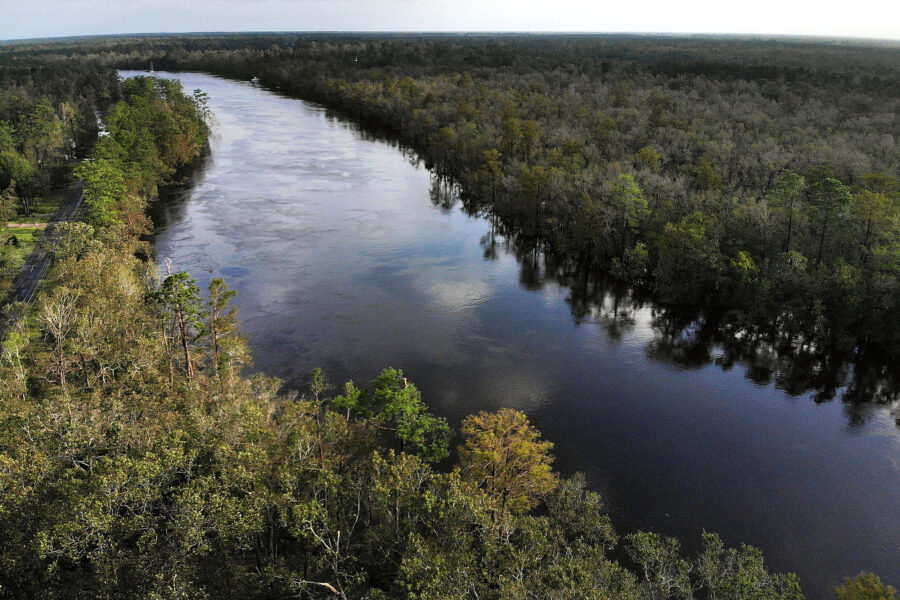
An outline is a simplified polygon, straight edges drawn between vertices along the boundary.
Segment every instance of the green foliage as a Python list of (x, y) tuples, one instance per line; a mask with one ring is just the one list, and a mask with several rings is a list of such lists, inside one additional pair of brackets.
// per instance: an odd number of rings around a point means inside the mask
[(610, 520), (605, 514), (605, 505), (600, 495), (588, 489), (584, 475), (577, 472), (571, 479), (562, 479), (554, 491), (545, 498), (547, 513), (553, 528), (564, 537), (568, 546), (582, 544), (605, 549), (610, 549), (616, 545), (618, 539)]
[[(892, 96), (870, 85), (863, 95), (845, 79), (866, 72), (875, 78), (896, 79), (879, 65), (894, 55), (886, 49), (860, 48), (852, 65), (829, 44), (805, 48), (780, 41), (778, 65), (756, 43), (715, 45), (701, 40), (654, 39), (646, 43), (599, 37), (508, 37), (498, 46), (488, 39), (436, 37), (430, 40), (359, 37), (336, 42), (327, 36), (271, 36), (265, 60), (254, 54), (261, 38), (184, 39), (184, 54), (169, 58), (174, 66), (242, 77), (258, 76), (270, 85), (347, 111), (363, 120), (385, 126), (411, 146), (425, 149), (438, 170), (461, 184), (467, 210), (492, 212), (499, 231), (565, 259), (600, 269), (634, 283), (644, 269), (654, 275), (659, 300), (729, 309), (737, 321), (759, 329), (787, 322), (824, 344), (852, 350), (854, 337), (868, 338), (871, 324), (885, 315), (880, 302), (865, 305), (866, 317), (850, 323), (823, 301), (817, 317), (799, 315), (795, 308), (818, 300), (837, 258), (865, 271), (860, 287), (878, 280), (882, 290), (896, 289), (896, 280), (885, 271), (874, 279), (875, 256), (891, 256), (889, 240), (865, 248), (866, 209), (824, 208), (814, 187), (827, 178), (889, 197), (897, 190), (896, 148), (888, 143)], [(689, 266), (701, 268), (696, 277), (672, 277), (671, 229), (696, 213), (707, 221), (704, 252), (686, 252)], [(802, 287), (775, 276), (778, 255), (796, 250), (811, 263)], [(108, 56), (166, 48), (167, 40), (122, 41)], [(759, 269), (753, 291), (730, 261), (743, 251)], [(646, 205), (629, 202), (630, 194), (615, 193), (627, 165), (638, 167), (631, 176)], [(814, 107), (851, 106), (866, 119), (833, 119)], [(642, 243), (650, 251), (630, 268), (626, 255)], [(517, 70), (505, 71), (510, 51), (517, 56)], [(345, 53), (367, 57), (362, 61), (346, 60)], [(748, 302), (749, 294), (760, 292), (761, 302)], [(785, 86), (785, 80), (804, 82), (801, 86)], [(731, 85), (737, 79), (748, 82), (745, 87)]]
[(44, 249), (51, 253), (56, 262), (61, 262), (67, 260), (82, 260), (88, 253), (102, 250), (102, 243), (95, 238), (95, 229), (89, 224), (78, 222), (61, 222), (48, 227), (41, 244)]
[(10, 218), (14, 217), (16, 213), (16, 208), (19, 200), (13, 186), (0, 190), (0, 228), (5, 228)]
[(126, 177), (121, 167), (116, 163), (106, 159), (98, 159), (93, 161), (83, 163), (75, 170), (75, 174), (84, 181), (84, 202), (88, 224), (101, 229), (107, 229), (122, 224), (117, 210), (122, 199), (127, 193)]
[(34, 172), (34, 168), (31, 162), (13, 149), (0, 150), (0, 186), (13, 187), (18, 181), (20, 184), (26, 184), (32, 179)]
[(194, 367), (191, 352), (191, 341), (202, 328), (201, 315), (201, 302), (196, 281), (185, 272), (179, 272), (166, 277), (158, 290), (150, 294), (150, 298), (162, 306), (171, 316), (183, 349), (185, 368), (189, 378), (194, 376)]
[(656, 171), (658, 169), (661, 156), (659, 152), (650, 146), (643, 146), (634, 156), (635, 160), (646, 168), (652, 171)]
[(734, 305), (745, 308), (749, 311), (750, 307), (761, 300), (759, 296), (759, 285), (760, 269), (747, 251), (739, 251), (736, 257), (729, 260), (729, 280), (733, 285)]
[(675, 224), (668, 223), (656, 242), (656, 250), (658, 254), (656, 269), (654, 273), (656, 289), (666, 301), (679, 304), (696, 304), (712, 293), (717, 276), (718, 266), (718, 257), (714, 252), (715, 242), (708, 236), (708, 220), (700, 213), (694, 213)]
[(623, 248), (627, 247), (624, 239), (628, 231), (633, 232), (637, 231), (641, 223), (649, 214), (648, 204), (644, 197), (642, 191), (630, 174), (621, 174), (612, 187), (611, 201), (617, 212), (621, 214), (622, 222), (621, 231), (623, 238)]
[[(871, 340), (872, 324), (896, 310), (897, 280), (890, 268), (895, 227), (883, 207), (873, 211), (861, 192), (880, 194), (896, 202), (899, 190), (897, 145), (891, 142), (896, 74), (882, 66), (896, 62), (896, 48), (860, 44), (849, 54), (833, 44), (660, 38), (641, 40), (603, 36), (504, 36), (501, 42), (489, 36), (331, 36), (324, 33), (132, 38), (5, 47), (0, 56), (18, 87), (44, 69), (72, 89), (72, 77), (55, 63), (87, 73), (78, 81), (98, 97), (113, 94), (109, 74), (94, 73), (106, 66), (145, 67), (149, 59), (174, 70), (200, 70), (243, 79), (255, 77), (280, 90), (320, 102), (387, 129), (411, 147), (423, 149), (438, 171), (460, 184), (467, 210), (492, 213), (498, 231), (552, 254), (633, 282), (635, 270), (622, 267), (629, 249), (646, 244), (649, 273), (668, 273), (670, 265), (659, 265), (658, 239), (670, 236), (666, 229), (697, 212), (716, 228), (708, 234), (707, 259), (716, 264), (699, 294), (696, 280), (677, 291), (666, 276), (658, 298), (728, 309), (738, 321), (759, 329), (788, 322), (823, 346), (851, 352), (859, 340)], [(122, 162), (131, 191), (152, 196), (157, 184), (202, 148), (208, 113), (202, 94), (185, 99), (174, 83), (138, 78), (120, 85), (124, 99), (105, 116), (112, 133), (98, 144), (97, 157)], [(51, 128), (59, 122), (67, 136), (86, 129), (66, 116), (73, 105), (81, 123), (89, 122), (87, 107), (62, 94), (33, 92), (25, 103), (12, 96), (0, 105), (0, 119), (15, 126), (12, 151), (33, 169), (16, 188), (27, 201), (47, 179), (26, 149), (21, 118), (31, 115)], [(864, 304), (862, 318), (848, 322), (819, 297), (838, 258), (863, 271), (855, 295), (866, 296), (877, 286), (877, 301)], [(758, 286), (767, 301), (751, 306), (738, 291), (743, 284), (728, 261), (745, 251), (759, 268)], [(648, 209), (636, 228), (612, 191), (628, 167)], [(775, 276), (779, 254), (797, 250), (810, 262), (803, 289)], [(852, 206), (822, 196), (826, 179), (838, 181), (855, 194)], [(816, 317), (797, 315), (795, 308), (811, 302), (825, 307)], [(140, 210), (128, 209), (127, 229), (140, 229)], [(835, 117), (827, 107), (843, 107), (856, 118)], [(876, 342), (896, 359), (897, 344)], [(854, 77), (878, 83), (860, 88)], [(881, 222), (881, 234), (865, 239)]]
[(681, 599), (689, 599), (694, 596), (690, 577), (691, 565), (680, 557), (680, 544), (676, 539), (645, 532), (640, 532), (626, 536), (626, 551), (629, 557), (639, 568), (652, 600)]
[(611, 274), (618, 279), (629, 282), (635, 285), (640, 285), (646, 283), (649, 275), (650, 259), (649, 251), (646, 244), (642, 242), (638, 242), (634, 247), (626, 249), (623, 258), (614, 258), (611, 268)]
[[(641, 599), (665, 589), (678, 596), (680, 567), (673, 542), (633, 543), (635, 561), (648, 567), (635, 575), (609, 557), (618, 540), (600, 498), (579, 475), (563, 481), (551, 471), (550, 446), (522, 413), (508, 409), (466, 418), (458, 467), (438, 472), (429, 467), (435, 445), (423, 447), (407, 436), (408, 453), (379, 444), (372, 425), (401, 427), (427, 411), (415, 387), (396, 369), (385, 369), (365, 392), (348, 383), (339, 397), (329, 398), (331, 387), (321, 369), (312, 373), (309, 396), (277, 395), (281, 383), (258, 375), (246, 380), (236, 372), (227, 388), (216, 369), (191, 373), (170, 368), (180, 349), (169, 344), (167, 313), (198, 314), (197, 288), (185, 273), (170, 275), (152, 295), (169, 307), (162, 315), (145, 302), (141, 264), (127, 253), (105, 250), (63, 260), (56, 268), (60, 286), (44, 301), (47, 337), (27, 336), (18, 328), (4, 341), (0, 358), (0, 567), (0, 585), (15, 596), (142, 598), (217, 597), (275, 598), (302, 593), (308, 597), (446, 598), (448, 594), (492, 599), (581, 597)], [(718, 545), (703, 558), (710, 589), (779, 590), (788, 588), (762, 569), (758, 552), (742, 548), (737, 554)], [(227, 326), (229, 292), (222, 281), (213, 284), (204, 315), (207, 336), (216, 312)], [(214, 362), (209, 337), (185, 339), (198, 363)], [(759, 598), (795, 598), (768, 594)]]
[(852, 209), (860, 231), (860, 244), (866, 253), (871, 253), (873, 245), (890, 244), (893, 238), (897, 237), (900, 230), (900, 202), (893, 200), (886, 194), (867, 190), (863, 190), (853, 195)]
[(805, 179), (798, 174), (789, 172), (779, 177), (773, 189), (769, 194), (769, 203), (777, 215), (784, 221), (786, 215), (785, 236), (781, 251), (789, 251), (795, 221), (797, 218), (806, 185)]
[(715, 168), (708, 160), (704, 158), (700, 162), (696, 169), (696, 178), (698, 189), (706, 191), (716, 191), (720, 189), (722, 184), (722, 180), (721, 175), (717, 172)]
[(237, 291), (228, 289), (223, 278), (213, 278), (209, 285), (206, 306), (201, 316), (204, 320), (200, 327), (200, 336), (206, 339), (211, 353), (213, 372), (218, 377), (227, 379), (229, 385), (233, 385), (234, 378), (241, 368), (249, 363), (249, 355), (245, 340), (238, 334), (237, 317), (237, 309), (229, 306)]
[(719, 600), (800, 600), (802, 596), (798, 579), (795, 575), (772, 575), (765, 568), (761, 551), (750, 546), (743, 545), (738, 548), (726, 548), (718, 535), (703, 532), (703, 549), (694, 566), (700, 586), (707, 592), (709, 598)]
[(152, 295), (153, 299), (172, 311), (181, 313), (185, 315), (185, 319), (195, 326), (199, 325), (200, 305), (199, 290), (194, 279), (190, 278), (189, 274), (185, 272), (179, 272), (165, 277), (158, 291)]
[(826, 178), (809, 187), (808, 194), (808, 202), (819, 214), (820, 223), (819, 228), (819, 243), (814, 266), (818, 266), (822, 260), (826, 235), (830, 227), (843, 218), (843, 210), (850, 203), (852, 196), (849, 188), (836, 179)]
[(882, 583), (880, 578), (870, 573), (861, 573), (853, 578), (845, 578), (843, 585), (836, 587), (837, 600), (895, 600), (898, 596), (897, 590), (893, 587)]
[(552, 469), (551, 442), (541, 441), (539, 432), (533, 428), (523, 413), (509, 409), (502, 409), (494, 413), (483, 412), (467, 417), (463, 422), (461, 431), (466, 441), (459, 448), (460, 465), (467, 479), (485, 487), (491, 497), (496, 499), (501, 518), (507, 509), (515, 513), (525, 512), (537, 504), (538, 500), (555, 489), (558, 483)]
[(373, 391), (365, 409), (374, 421), (383, 427), (387, 427), (395, 431), (403, 450), (409, 445), (416, 454), (429, 461), (437, 461), (447, 456), (449, 452), (450, 429), (445, 419), (433, 416), (422, 401), (420, 393), (414, 384), (409, 383), (403, 375), (402, 371), (387, 367), (372, 383)]
[(109, 135), (100, 139), (94, 151), (98, 159), (115, 163), (128, 174), (130, 190), (152, 199), (157, 194), (157, 186), (168, 181), (178, 168), (192, 162), (204, 149), (208, 132), (206, 120), (210, 118), (203, 95), (185, 96), (179, 82), (149, 77), (136, 77), (122, 82), (123, 100), (115, 104), (106, 116), (105, 122)]

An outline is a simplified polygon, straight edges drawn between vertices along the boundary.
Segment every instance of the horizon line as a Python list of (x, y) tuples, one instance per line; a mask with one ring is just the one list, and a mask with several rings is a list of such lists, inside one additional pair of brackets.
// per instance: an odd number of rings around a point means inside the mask
[(404, 35), (499, 36), (551, 36), (555, 35), (592, 36), (675, 37), (681, 38), (700, 37), (724, 37), (731, 38), (807, 40), (865, 42), (879, 42), (900, 45), (900, 38), (894, 38), (816, 34), (709, 32), (643, 31), (510, 30), (246, 30), (186, 31), (129, 32), (61, 35), (20, 38), (2, 38), (0, 42), (5, 44), (44, 41), (63, 41), (81, 38), (118, 38), (189, 35), (238, 35), (242, 34), (323, 35)]

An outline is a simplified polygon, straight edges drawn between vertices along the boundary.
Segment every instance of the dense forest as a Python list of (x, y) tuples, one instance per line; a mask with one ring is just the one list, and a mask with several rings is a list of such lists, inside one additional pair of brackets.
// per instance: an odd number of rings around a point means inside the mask
[(5, 298), (9, 284), (22, 264), (23, 254), (31, 249), (23, 242), (31, 231), (19, 229), (7, 234), (7, 223), (12, 219), (27, 222), (42, 221), (41, 213), (55, 210), (52, 198), (56, 190), (70, 181), (72, 167), (90, 151), (98, 132), (97, 113), (115, 98), (118, 83), (114, 73), (82, 62), (68, 65), (53, 61), (41, 61), (27, 65), (4, 65), (0, 70), (0, 234), (0, 275), (0, 301)]
[(802, 40), (604, 36), (383, 36), (275, 34), (120, 38), (12, 46), (4, 51), (10, 62), (69, 61), (75, 52), (110, 66), (204, 71), (245, 80), (256, 77), (269, 87), (320, 102), (387, 132), (427, 156), (434, 170), (460, 187), (468, 211), (492, 215), (499, 231), (515, 239), (520, 254), (545, 257), (562, 280), (578, 273), (598, 273), (664, 305), (673, 332), (692, 322), (748, 353), (799, 358), (799, 369), (826, 379), (808, 383), (827, 397), (843, 384), (841, 363), (856, 363), (852, 393), (857, 400), (870, 399), (895, 382), (900, 326), (897, 289), (900, 150), (897, 146), (900, 48), (896, 45)]
[(241, 78), (258, 77), (267, 85), (338, 107), (357, 118), (382, 125), (427, 154), (437, 171), (458, 180), (472, 210), (488, 210), (527, 247), (554, 254), (563, 269), (598, 268), (631, 285), (648, 288), (663, 302), (676, 306), (717, 308), (728, 312), (728, 322), (741, 329), (766, 332), (776, 344), (898, 356), (898, 218), (900, 155), (896, 142), (900, 81), (898, 48), (853, 49), (773, 42), (672, 41), (656, 44), (576, 38), (301, 41), (259, 50), (173, 50), (156, 57), (157, 64), (176, 69), (199, 69)]
[[(618, 537), (600, 499), (578, 475), (565, 480), (553, 470), (552, 447), (520, 412), (507, 409), (467, 417), (456, 437), (400, 370), (387, 368), (369, 384), (335, 386), (317, 369), (304, 390), (283, 390), (280, 381), (244, 370), (251, 360), (230, 304), (235, 292), (217, 278), (203, 295), (188, 274), (163, 272), (149, 259), (147, 205), (204, 151), (211, 121), (202, 92), (188, 97), (177, 83), (145, 77), (121, 82), (113, 69), (122, 66), (199, 69), (234, 77), (260, 77), (266, 84), (340, 108), (356, 118), (381, 125), (426, 154), (436, 170), (461, 187), (469, 210), (486, 212), (524, 248), (552, 255), (562, 270), (600, 269), (675, 306), (717, 308), (730, 323), (789, 345), (822, 346), (881, 357), (884, 370), (897, 358), (898, 178), (898, 49), (811, 47), (803, 43), (675, 40), (651, 44), (628, 38), (200, 36), (35, 43), (0, 48), (0, 177), (6, 213), (27, 210), (28, 201), (69, 176), (75, 157), (87, 156), (73, 172), (84, 181), (85, 205), (77, 220), (56, 227), (46, 235), (55, 263), (36, 305), (5, 308), (0, 378), (0, 598), (476, 598), (801, 599), (798, 578), (769, 572), (758, 549), (728, 546), (706, 532), (698, 555), (685, 558), (677, 540), (644, 531)], [(865, 573), (838, 588), (838, 599), (896, 598), (896, 590)]]

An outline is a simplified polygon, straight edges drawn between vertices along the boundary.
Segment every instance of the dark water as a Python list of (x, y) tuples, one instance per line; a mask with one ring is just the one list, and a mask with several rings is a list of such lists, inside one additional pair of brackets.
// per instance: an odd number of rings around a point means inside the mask
[(799, 572), (809, 597), (826, 597), (840, 577), (869, 569), (900, 585), (900, 435), (896, 395), (882, 389), (882, 403), (847, 403), (833, 376), (837, 367), (818, 360), (806, 364), (821, 390), (789, 395), (783, 389), (804, 390), (810, 385), (777, 358), (749, 365), (733, 361), (733, 349), (706, 340), (700, 331), (676, 327), (659, 309), (614, 294), (593, 281), (559, 279), (540, 257), (523, 256), (504, 244), (490, 245), (490, 222), (465, 214), (451, 192), (438, 186), (416, 157), (334, 118), (321, 107), (238, 83), (199, 74), (180, 74), (186, 89), (203, 88), (218, 119), (212, 153), (187, 187), (155, 208), (157, 260), (171, 258), (175, 269), (190, 271), (202, 287), (219, 275), (237, 290), (242, 324), (252, 346), (256, 368), (296, 384), (315, 366), (323, 366), (334, 382), (370, 380), (383, 366), (399, 366), (422, 390), (426, 401), (455, 425), (468, 413), (508, 406), (524, 410), (556, 446), (557, 465), (562, 472), (585, 471), (591, 484), (605, 494), (618, 529), (649, 528), (680, 537), (688, 547), (696, 546), (702, 529), (721, 533), (727, 542), (760, 545), (773, 568)]

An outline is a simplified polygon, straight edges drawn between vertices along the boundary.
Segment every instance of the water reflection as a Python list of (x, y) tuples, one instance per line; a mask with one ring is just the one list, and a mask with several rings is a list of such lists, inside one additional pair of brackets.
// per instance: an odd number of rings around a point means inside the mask
[[(501, 252), (514, 256), (519, 264), (519, 284), (535, 292), (551, 281), (568, 289), (567, 301), (575, 324), (593, 323), (600, 326), (611, 341), (619, 341), (635, 329), (638, 312), (648, 311), (653, 335), (644, 348), (648, 357), (686, 369), (698, 369), (713, 364), (726, 371), (736, 367), (744, 369), (745, 377), (758, 386), (773, 385), (790, 396), (810, 394), (815, 403), (829, 402), (839, 397), (846, 404), (850, 426), (861, 426), (880, 408), (888, 409), (900, 428), (900, 394), (898, 390), (896, 369), (889, 364), (821, 349), (795, 335), (789, 338), (772, 329), (764, 330), (744, 325), (726, 315), (654, 304), (647, 293), (630, 289), (600, 273), (586, 271), (571, 262), (539, 251), (532, 239), (506, 231), (489, 215), (491, 229), (480, 238), (485, 260), (496, 260)], [(447, 211), (459, 201), (459, 188), (442, 178), (432, 177), (431, 202)]]
[(429, 195), (432, 204), (445, 212), (449, 212), (459, 204), (460, 198), (460, 187), (455, 181), (449, 178), (432, 174)]

